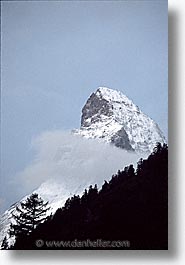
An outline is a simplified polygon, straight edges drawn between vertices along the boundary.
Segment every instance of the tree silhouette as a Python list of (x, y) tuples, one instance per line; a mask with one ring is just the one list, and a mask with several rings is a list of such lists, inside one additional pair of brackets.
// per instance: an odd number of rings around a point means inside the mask
[[(64, 206), (55, 213), (53, 217), (37, 226), (32, 233), (17, 241), (12, 249), (39, 249), (35, 246), (35, 242), (39, 237), (43, 240), (86, 240), (86, 239), (95, 240), (100, 238), (104, 240), (123, 240), (128, 239), (131, 244), (130, 249), (168, 249), (168, 145), (158, 144), (151, 155), (146, 159), (140, 159), (136, 169), (131, 165), (127, 167), (123, 170), (112, 176), (111, 180), (105, 182), (100, 190), (98, 190), (96, 184), (93, 188), (92, 184), (87, 191), (86, 189), (81, 197), (75, 195), (67, 200)], [(41, 249), (48, 249), (45, 245)], [(70, 246), (69, 249), (75, 249)], [(54, 246), (52, 249), (56, 249)]]
[(49, 209), (49, 207), (47, 207), (48, 203), (48, 202), (44, 203), (44, 201), (38, 196), (39, 195), (35, 193), (28, 197), (25, 202), (21, 202), (20, 207), (16, 206), (16, 214), (12, 214), (14, 218), (15, 223), (11, 223), (9, 233), (10, 236), (15, 236), (16, 238), (29, 235), (37, 226), (39, 224), (45, 220), (46, 220), (46, 213)]

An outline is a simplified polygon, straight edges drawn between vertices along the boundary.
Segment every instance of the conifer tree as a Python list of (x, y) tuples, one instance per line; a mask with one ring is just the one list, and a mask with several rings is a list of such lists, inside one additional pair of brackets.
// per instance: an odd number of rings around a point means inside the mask
[(47, 207), (48, 203), (48, 202), (44, 203), (44, 201), (37, 195), (39, 194), (34, 193), (23, 202), (19, 204), (21, 205), (16, 207), (16, 214), (12, 213), (15, 222), (11, 223), (9, 232), (10, 236), (15, 236), (16, 240), (19, 236), (25, 236), (30, 234), (37, 226), (39, 224), (43, 221), (46, 220), (46, 213), (49, 209), (49, 207)]

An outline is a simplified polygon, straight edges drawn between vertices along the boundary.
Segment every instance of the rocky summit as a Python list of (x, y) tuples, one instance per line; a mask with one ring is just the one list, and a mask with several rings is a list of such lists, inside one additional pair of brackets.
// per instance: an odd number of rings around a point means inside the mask
[[(81, 123), (81, 128), (72, 132), (79, 135), (80, 135), (88, 139), (96, 139), (113, 145), (119, 148), (138, 153), (150, 153), (156, 145), (156, 142), (165, 143), (165, 139), (157, 124), (140, 110), (133, 102), (120, 92), (106, 87), (99, 87), (95, 92), (91, 94), (82, 110)], [(47, 180), (38, 187), (34, 192), (38, 193), (45, 201), (49, 201), (50, 210), (47, 214), (53, 213), (65, 203), (66, 199), (70, 197), (73, 194), (81, 194), (89, 185), (93, 183), (93, 178), (90, 183), (86, 182), (82, 183), (77, 183), (75, 189), (68, 189), (63, 185), (52, 180)], [(30, 195), (27, 195), (21, 200), (12, 205), (7, 211), (0, 216), (0, 243), (2, 243), (4, 236), (8, 236), (8, 241), (10, 245), (14, 243), (15, 238), (9, 238), (8, 233), (10, 224), (13, 220), (12, 214), (16, 214), (16, 207)], [(104, 177), (99, 175), (99, 182), (103, 181)], [(98, 184), (98, 180), (94, 176), (94, 182)], [(71, 161), (69, 161), (69, 167), (71, 167)], [(73, 178), (75, 181), (75, 174)], [(134, 155), (126, 153), (128, 155)]]
[(99, 87), (95, 92), (91, 94), (83, 108), (82, 107), (81, 125), (80, 129), (74, 132), (88, 138), (98, 138), (108, 143), (111, 143), (118, 147), (131, 151), (134, 151), (138, 153), (142, 153), (151, 152), (155, 146), (157, 142), (164, 143), (166, 142), (164, 137), (158, 125), (149, 117), (142, 112), (137, 105), (136, 105), (127, 97), (119, 91), (115, 90), (105, 87)]

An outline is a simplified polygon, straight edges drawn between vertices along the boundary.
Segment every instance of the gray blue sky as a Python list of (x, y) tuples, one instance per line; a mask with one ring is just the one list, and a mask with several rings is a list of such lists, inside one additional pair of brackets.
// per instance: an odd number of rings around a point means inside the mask
[(33, 152), (30, 148), (31, 139), (45, 130), (78, 128), (80, 124), (81, 109), (90, 94), (99, 86), (106, 86), (120, 90), (136, 103), (141, 110), (156, 121), (167, 137), (167, 19), (167, 1), (148, 0), (144, 1), (2, 1), (1, 36), (1, 104), (1, 161), (2, 165), (1, 172), (1, 197), (6, 199), (7, 195), (13, 200), (17, 197), (14, 190), (15, 184), (12, 180), (16, 173), (23, 169), (33, 157)]

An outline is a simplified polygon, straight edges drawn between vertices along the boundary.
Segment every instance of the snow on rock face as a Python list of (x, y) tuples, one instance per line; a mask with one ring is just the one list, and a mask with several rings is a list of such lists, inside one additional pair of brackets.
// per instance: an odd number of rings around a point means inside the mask
[[(103, 140), (104, 142), (111, 143), (118, 147), (131, 151), (136, 151), (136, 153), (148, 153), (152, 151), (157, 142), (165, 143), (165, 139), (157, 124), (150, 118), (141, 112), (135, 104), (120, 92), (115, 90), (104, 87), (99, 87), (95, 93), (92, 93), (82, 110), (81, 125), (80, 129), (74, 131), (74, 134), (78, 134), (88, 139), (88, 138)], [(45, 201), (49, 201), (50, 210), (47, 214), (54, 213), (59, 207), (63, 206), (67, 198), (71, 197), (73, 194), (77, 194), (81, 195), (85, 189), (91, 184), (96, 183), (101, 186), (105, 177), (100, 175), (99, 179), (91, 179), (88, 181), (84, 180), (84, 183), (80, 182), (75, 188), (69, 188), (52, 180), (46, 180), (35, 192), (39, 194)], [(10, 207), (0, 218), (0, 241), (1, 243), (5, 235), (8, 236), (8, 232), (10, 224), (13, 220), (12, 217), (12, 213), (16, 214), (16, 206), (20, 204), (20, 201)], [(10, 245), (14, 243), (14, 239), (10, 237), (9, 242)], [(24, 201), (29, 195), (24, 197), (21, 201)], [(121, 150), (114, 147), (117, 151)], [(129, 157), (129, 152), (127, 152)]]
[(155, 146), (157, 142), (165, 143), (165, 139), (161, 131), (156, 123), (150, 118), (141, 111), (133, 102), (120, 92), (109, 88), (103, 87), (99, 87), (94, 94), (92, 93), (82, 110), (81, 124), (81, 128), (75, 131), (76, 134), (79, 134), (87, 138), (99, 138), (106, 142), (111, 143), (119, 147), (127, 150), (131, 150), (140, 153), (151, 152)]

